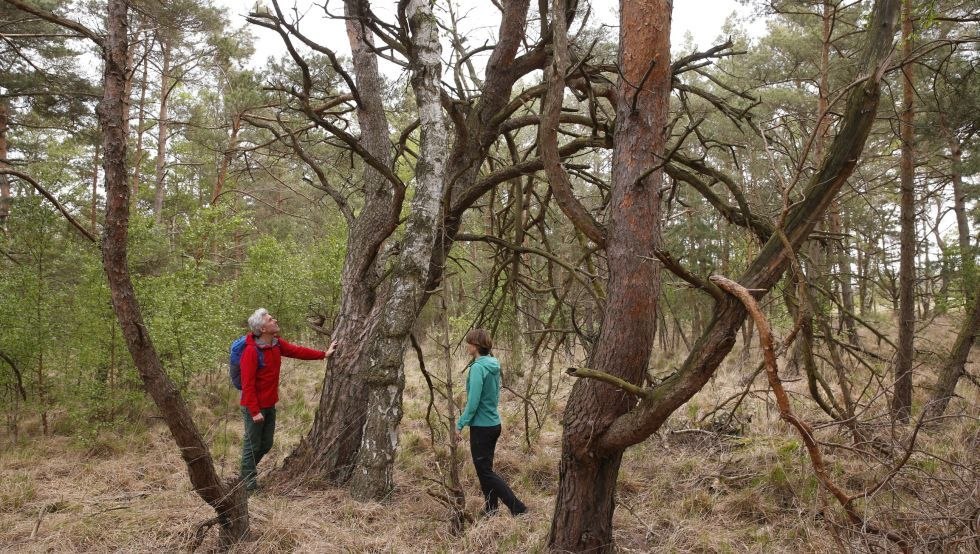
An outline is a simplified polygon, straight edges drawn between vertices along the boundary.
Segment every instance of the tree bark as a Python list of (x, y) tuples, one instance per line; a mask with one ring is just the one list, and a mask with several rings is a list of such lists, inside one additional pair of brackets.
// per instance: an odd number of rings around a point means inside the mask
[(101, 144), (96, 142), (93, 158), (92, 173), (91, 204), (90, 223), (93, 234), (97, 233), (97, 218), (98, 196), (97, 192), (99, 177), (99, 159)]
[(415, 171), (415, 191), (391, 282), (391, 292), (385, 303), (378, 330), (367, 348), (366, 366), (362, 372), (368, 391), (368, 403), (363, 435), (350, 486), (353, 496), (364, 499), (383, 499), (391, 492), (399, 423), (402, 415), (401, 399), (405, 383), (403, 357), (409, 334), (422, 307), (425, 283), (440, 218), (445, 184), (444, 177), (448, 140), (440, 99), (441, 51), (437, 22), (432, 12), (433, 0), (410, 0), (406, 9), (412, 33), (411, 81), (420, 115), (420, 149)]
[[(617, 87), (616, 120), (612, 166), (612, 189), (610, 220), (606, 235), (609, 272), (606, 303), (600, 334), (589, 366), (637, 385), (643, 381), (653, 347), (660, 282), (660, 264), (654, 259), (661, 242), (660, 211), (663, 154), (671, 84), (670, 53), (671, 0), (644, 0), (621, 3), (619, 66), (623, 74)], [(635, 399), (620, 389), (602, 382), (585, 379), (576, 382), (569, 398), (563, 420), (564, 427), (556, 504), (548, 541), (549, 548), (560, 551), (595, 552), (612, 551), (612, 519), (616, 501), (616, 481), (625, 446), (600, 447), (593, 440), (634, 405)], [(566, 10), (564, 0), (554, 0), (552, 6), (553, 32), (559, 44), (558, 34), (565, 33)]]
[(222, 544), (229, 545), (244, 538), (248, 532), (247, 504), (243, 488), (234, 483), (224, 483), (220, 480), (205, 442), (195, 426), (187, 406), (164, 370), (145, 326), (127, 265), (127, 243), (129, 216), (129, 187), (126, 165), (128, 122), (128, 112), (125, 94), (128, 71), (127, 46), (127, 20), (128, 4), (126, 0), (109, 0), (107, 11), (107, 33), (104, 52), (105, 60), (104, 93), (96, 111), (103, 134), (104, 170), (107, 194), (106, 221), (102, 244), (103, 265), (107, 276), (113, 308), (136, 367), (147, 391), (153, 399), (172, 434), (186, 464), (195, 491), (216, 510)]
[(168, 123), (168, 103), (172, 86), (169, 82), (171, 65), (172, 46), (168, 37), (162, 37), (161, 42), (162, 60), (160, 88), (159, 110), (157, 125), (157, 154), (155, 166), (155, 183), (153, 213), (157, 223), (162, 222), (165, 193), (166, 161), (169, 128)]
[[(914, 179), (914, 91), (912, 77), (912, 64), (905, 64), (902, 69), (903, 91), (903, 109), (900, 115), (901, 160), (900, 165), (900, 245), (898, 337), (898, 346), (894, 370), (895, 382), (892, 409), (894, 417), (901, 422), (908, 422), (911, 414), (912, 396), (912, 369), (914, 349), (915, 311), (914, 297), (915, 283), (915, 202)], [(905, 59), (912, 59), (912, 0), (905, 0), (903, 4), (902, 25), (903, 52)]]

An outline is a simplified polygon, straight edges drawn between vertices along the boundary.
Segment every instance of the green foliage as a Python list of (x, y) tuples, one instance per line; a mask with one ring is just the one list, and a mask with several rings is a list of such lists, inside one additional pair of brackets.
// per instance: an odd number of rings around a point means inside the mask
[[(0, 350), (18, 365), (28, 397), (26, 404), (16, 399), (16, 378), (6, 362), (0, 366), (0, 403), (9, 421), (48, 414), (53, 421), (50, 432), (72, 435), (76, 444), (87, 450), (108, 448), (106, 431), (137, 425), (148, 404), (114, 315), (99, 252), (94, 245), (84, 242), (41, 197), (17, 198), (10, 220), (10, 239), (0, 241), (0, 246), (9, 256), (0, 267), (0, 312), (15, 316), (5, 317)], [(192, 210), (176, 237), (147, 217), (135, 212), (131, 222), (129, 261), (146, 326), (169, 375), (193, 403), (201, 392), (191, 384), (217, 381), (225, 386), (228, 343), (244, 332), (244, 320), (257, 306), (265, 306), (279, 316), (285, 334), (299, 334), (311, 309), (331, 313), (339, 300), (339, 274), (343, 259), (344, 233), (329, 228), (324, 239), (312, 245), (268, 235), (243, 248), (240, 265), (234, 258), (237, 242), (248, 236), (253, 223), (223, 204)]]

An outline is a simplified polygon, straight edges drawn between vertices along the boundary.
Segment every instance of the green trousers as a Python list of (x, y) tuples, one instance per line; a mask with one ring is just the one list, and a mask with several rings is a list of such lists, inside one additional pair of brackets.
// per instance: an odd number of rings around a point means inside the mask
[(247, 408), (242, 407), (244, 430), (240, 476), (248, 490), (255, 490), (257, 486), (256, 476), (257, 472), (256, 467), (261, 460), (272, 448), (274, 437), (276, 417), (276, 407), (260, 409), (265, 421), (258, 423), (254, 421)]

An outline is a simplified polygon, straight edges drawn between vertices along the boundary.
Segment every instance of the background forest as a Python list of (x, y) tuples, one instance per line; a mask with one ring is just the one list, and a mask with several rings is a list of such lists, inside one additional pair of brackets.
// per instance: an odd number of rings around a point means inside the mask
[[(242, 552), (317, 551), (980, 551), (980, 375), (974, 343), (980, 326), (977, 262), (980, 222), (980, 7), (966, 0), (745, 0), (712, 45), (670, 42), (670, 0), (577, 1), (347, 0), (294, 8), (290, 1), (257, 2), (247, 15), (207, 0), (0, 0), (0, 549), (8, 552), (231, 548)], [(276, 447), (259, 469), (272, 486), (247, 499), (235, 482), (242, 438), (238, 394), (228, 382), (228, 348), (260, 305), (277, 316), (285, 338), (322, 349), (336, 338), (342, 344), (330, 362), (290, 362), (284, 366)], [(532, 509), (526, 517), (481, 518), (478, 486), (466, 450), (449, 438), (463, 392), (462, 336), (473, 326), (490, 329), (503, 368), (502, 435), (496, 465)], [(275, 51), (255, 53), (255, 35), (277, 41)]]

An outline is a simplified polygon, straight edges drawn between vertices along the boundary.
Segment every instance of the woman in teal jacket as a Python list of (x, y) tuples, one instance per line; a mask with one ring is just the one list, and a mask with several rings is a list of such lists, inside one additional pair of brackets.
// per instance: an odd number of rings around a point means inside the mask
[(464, 339), (467, 352), (472, 357), (467, 380), (467, 404), (457, 423), (457, 430), (461, 432), (464, 426), (470, 426), (470, 443), (473, 462), (485, 500), (484, 515), (491, 515), (497, 512), (499, 499), (515, 516), (527, 512), (527, 507), (518, 499), (505, 481), (493, 471), (493, 461), (496, 444), (501, 432), (501, 422), (497, 408), (501, 383), (500, 365), (497, 359), (490, 355), (492, 343), (489, 333), (482, 329), (475, 329), (468, 332)]

